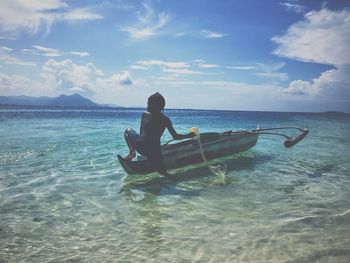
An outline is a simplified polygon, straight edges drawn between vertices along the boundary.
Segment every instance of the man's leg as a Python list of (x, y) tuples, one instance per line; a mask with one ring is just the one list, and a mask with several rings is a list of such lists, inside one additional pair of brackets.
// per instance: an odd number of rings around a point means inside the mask
[(129, 135), (132, 130), (130, 129), (132, 128), (129, 128), (125, 130), (124, 135), (125, 140), (129, 148), (129, 154), (125, 157), (123, 158), (129, 161), (131, 161), (134, 157), (135, 159), (136, 154), (135, 149)]

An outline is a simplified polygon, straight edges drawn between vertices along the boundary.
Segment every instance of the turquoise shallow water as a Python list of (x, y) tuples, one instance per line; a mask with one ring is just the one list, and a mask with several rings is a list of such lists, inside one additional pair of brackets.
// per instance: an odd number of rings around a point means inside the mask
[[(124, 128), (131, 127), (138, 130), (141, 110), (84, 111), (54, 110), (1, 110), (0, 118), (0, 262), (279, 262), (350, 262), (350, 115), (285, 113), (241, 112), (172, 110), (165, 113), (172, 118), (176, 130), (185, 133), (192, 126), (199, 127), (201, 132), (235, 129), (254, 129), (258, 124), (262, 127), (297, 126), (310, 128), (310, 133), (301, 143), (290, 149), (284, 149), (282, 139), (269, 136), (260, 136), (257, 146), (246, 152), (220, 161), (228, 165), (226, 176), (222, 178), (212, 175), (206, 167), (179, 171), (168, 178), (147, 178), (127, 176), (116, 159), (117, 153), (126, 154), (127, 149), (123, 136)], [(171, 138), (166, 134), (164, 141)]]

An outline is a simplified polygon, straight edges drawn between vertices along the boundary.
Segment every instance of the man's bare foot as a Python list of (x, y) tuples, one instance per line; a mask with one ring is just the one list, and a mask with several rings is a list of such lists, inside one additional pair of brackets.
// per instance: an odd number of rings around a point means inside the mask
[(129, 154), (129, 155), (123, 158), (126, 159), (124, 160), (130, 161), (136, 157), (136, 153), (134, 152), (130, 153)]

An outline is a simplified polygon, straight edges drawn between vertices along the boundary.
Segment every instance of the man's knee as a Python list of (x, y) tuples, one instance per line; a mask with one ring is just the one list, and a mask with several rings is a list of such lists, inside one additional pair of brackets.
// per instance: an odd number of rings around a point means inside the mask
[(132, 129), (131, 128), (127, 128), (124, 133), (125, 134), (129, 134), (130, 133)]

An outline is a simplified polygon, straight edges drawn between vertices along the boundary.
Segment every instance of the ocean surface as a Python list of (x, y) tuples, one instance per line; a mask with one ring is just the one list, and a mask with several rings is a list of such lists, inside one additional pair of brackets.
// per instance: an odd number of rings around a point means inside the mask
[[(204, 166), (180, 170), (168, 177), (150, 176), (128, 176), (118, 163), (117, 154), (127, 155), (128, 150), (122, 134), (128, 126), (138, 130), (142, 109), (92, 110), (32, 109), (1, 109), (0, 114), (0, 262), (244, 262), (350, 262), (350, 114), (330, 114), (177, 110), (169, 110), (165, 112), (171, 119), (178, 133), (187, 133), (190, 127), (198, 127), (200, 132), (235, 130), (288, 126), (306, 127), (311, 131), (304, 140), (290, 149), (283, 148), (283, 137), (261, 135), (256, 146), (245, 152), (217, 161), (227, 163), (226, 176), (215, 176)], [(163, 137), (163, 142), (171, 139), (167, 131)]]

